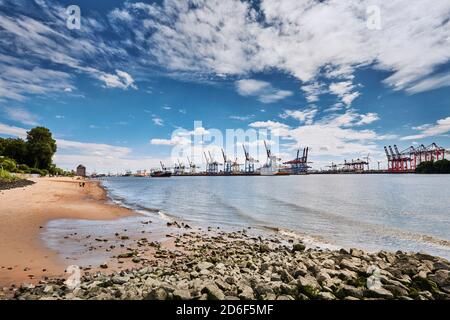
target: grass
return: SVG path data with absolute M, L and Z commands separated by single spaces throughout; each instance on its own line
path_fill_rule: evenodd
M 7 171 L 0 169 L 0 182 L 7 182 L 5 183 L 11 182 L 13 182 L 19 179 Z

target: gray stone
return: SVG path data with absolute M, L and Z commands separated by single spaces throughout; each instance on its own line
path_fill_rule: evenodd
M 373 288 L 365 290 L 364 294 L 366 297 L 373 298 L 391 299 L 394 297 L 392 293 L 389 291 L 383 288 Z
M 336 298 L 332 293 L 328 292 L 322 292 L 318 294 L 317 298 L 324 300 L 336 300 Z
M 213 300 L 224 300 L 225 298 L 225 296 L 223 292 L 214 284 L 208 284 L 203 288 L 201 292 L 208 295 L 208 299 Z
M 176 300 L 184 300 L 182 301 L 190 300 L 192 299 L 191 294 L 189 291 L 190 290 L 182 290 L 178 289 L 173 292 L 173 299 Z
M 293 297 L 290 295 L 281 295 L 279 296 L 278 296 L 276 300 L 283 301 L 290 301 L 295 300 L 294 297 Z
M 348 285 L 342 285 L 339 289 L 336 294 L 339 298 L 343 299 L 350 296 L 351 297 L 357 298 L 360 299 L 364 297 L 364 290 L 360 288 L 356 288 L 352 286 Z
M 160 301 L 169 299 L 168 298 L 168 293 L 162 288 L 158 288 L 150 291 L 150 293 L 144 298 L 147 300 L 158 300 Z
M 300 252 L 305 251 L 306 247 L 305 245 L 301 243 L 296 243 L 298 244 L 294 244 L 293 247 L 292 251 L 295 252 Z
M 201 262 L 197 264 L 198 270 L 207 270 L 212 268 L 215 266 L 211 263 L 207 262 Z

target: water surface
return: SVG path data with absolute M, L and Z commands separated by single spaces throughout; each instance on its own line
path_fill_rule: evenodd
M 169 179 L 134 178 L 109 178 L 103 181 L 112 199 L 133 208 L 166 215 L 199 226 L 218 226 L 223 228 L 250 227 L 266 230 L 276 229 L 309 237 L 315 241 L 341 247 L 356 247 L 372 251 L 381 250 L 423 251 L 450 259 L 450 193 L 449 188 L 450 176 L 436 175 L 310 175 L 306 176 L 267 177 L 173 177 Z

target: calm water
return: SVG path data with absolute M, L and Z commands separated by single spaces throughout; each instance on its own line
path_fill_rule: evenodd
M 260 228 L 265 231 L 276 227 L 282 232 L 287 232 L 309 237 L 313 241 L 334 246 L 347 247 L 357 247 L 369 250 L 386 250 L 422 251 L 450 258 L 450 192 L 449 188 L 450 176 L 378 175 L 310 175 L 306 176 L 272 177 L 173 177 L 169 179 L 131 178 L 109 178 L 103 182 L 113 200 L 134 208 L 147 211 L 156 215 L 161 212 L 171 217 L 199 226 L 219 226 L 223 228 L 246 227 Z

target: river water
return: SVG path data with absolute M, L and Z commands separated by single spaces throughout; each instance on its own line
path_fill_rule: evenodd
M 153 214 L 181 220 L 193 225 L 205 227 L 209 226 L 233 229 L 250 227 L 265 230 L 299 235 L 315 243 L 332 247 L 356 247 L 372 251 L 376 250 L 405 251 L 422 251 L 450 259 L 450 176 L 436 175 L 307 175 L 309 176 L 255 177 L 173 177 L 169 179 L 134 178 L 109 178 L 103 181 L 103 185 L 107 188 L 111 198 L 118 203 Z

